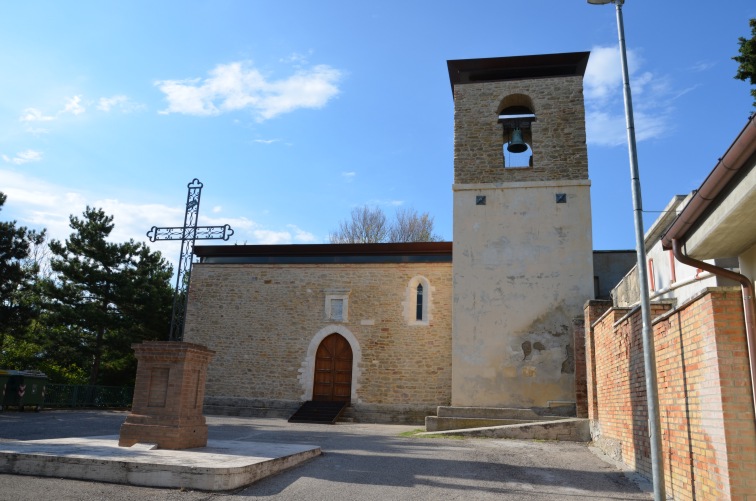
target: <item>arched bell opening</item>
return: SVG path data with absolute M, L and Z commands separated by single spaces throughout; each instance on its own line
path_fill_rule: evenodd
M 498 121 L 502 126 L 503 135 L 502 158 L 502 164 L 504 168 L 515 167 L 532 167 L 533 163 L 532 136 L 531 124 L 536 118 L 530 107 L 520 104 L 506 106 L 499 112 Z

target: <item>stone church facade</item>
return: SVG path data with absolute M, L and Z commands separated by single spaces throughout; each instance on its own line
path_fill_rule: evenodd
M 288 417 L 301 402 L 317 398 L 349 401 L 351 417 L 361 421 L 420 422 L 438 406 L 544 408 L 575 405 L 576 395 L 574 325 L 583 315 L 583 303 L 595 295 L 582 79 L 589 53 L 579 53 L 448 61 L 455 106 L 454 183 L 454 243 L 257 246 L 197 246 L 191 281 L 184 340 L 206 346 L 217 353 L 208 370 L 205 405 L 208 412 Z M 329 353 L 336 362 L 329 377 L 323 374 L 320 360 Z
M 289 417 L 303 401 L 314 399 L 316 352 L 327 337 L 335 334 L 347 341 L 352 358 L 348 379 L 349 413 L 360 419 L 378 421 L 421 421 L 439 405 L 451 402 L 451 336 L 452 290 L 451 243 L 267 246 L 211 246 L 194 248 L 203 261 L 193 267 L 185 339 L 217 351 L 208 370 L 205 405 L 208 412 Z

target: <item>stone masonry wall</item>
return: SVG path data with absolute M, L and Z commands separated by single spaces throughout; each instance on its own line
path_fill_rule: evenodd
M 185 341 L 202 344 L 215 351 L 216 356 L 208 368 L 206 395 L 210 398 L 244 399 L 270 402 L 283 401 L 295 402 L 304 400 L 313 375 L 307 373 L 307 356 L 317 335 L 338 332 L 359 345 L 352 347 L 356 361 L 352 382 L 353 407 L 368 406 L 400 411 L 449 404 L 451 383 L 451 263 L 415 264 L 329 264 L 317 265 L 195 264 L 192 273 L 185 334 Z M 405 308 L 414 291 L 407 293 L 410 281 L 420 274 L 430 283 L 430 307 L 427 325 L 409 323 Z M 326 318 L 325 295 L 334 292 L 348 295 L 346 322 L 337 322 Z
M 652 311 L 662 435 L 662 450 L 667 494 L 678 500 L 712 499 L 723 500 L 756 498 L 756 440 L 741 295 L 736 288 L 710 288 L 674 310 L 669 310 L 669 304 L 652 304 Z M 591 300 L 586 306 L 586 350 L 588 354 L 588 408 L 594 442 L 607 453 L 650 478 L 651 471 L 644 370 L 641 336 L 642 321 L 639 309 L 612 308 L 604 312 L 606 304 L 593 305 Z
M 588 173 L 582 76 L 506 81 L 456 85 L 454 89 L 455 111 L 455 135 L 454 146 L 455 184 L 491 183 L 521 181 L 572 180 L 588 179 Z M 533 166 L 525 168 L 502 168 L 503 128 L 497 121 L 506 97 L 514 95 L 524 95 L 530 98 L 536 119 L 532 124 L 532 138 Z

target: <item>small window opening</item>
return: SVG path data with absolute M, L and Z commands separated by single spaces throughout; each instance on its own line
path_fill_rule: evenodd
M 654 264 L 653 259 L 648 259 L 648 271 L 649 277 L 648 275 L 650 289 L 652 292 L 656 290 L 655 281 L 654 268 Z
M 421 321 L 423 320 L 423 288 L 422 284 L 418 284 L 416 292 L 416 320 Z
M 349 294 L 349 289 L 336 288 L 338 289 L 326 289 L 324 320 L 327 320 L 339 322 L 348 322 Z
M 337 321 L 343 321 L 343 299 L 331 299 L 331 319 Z

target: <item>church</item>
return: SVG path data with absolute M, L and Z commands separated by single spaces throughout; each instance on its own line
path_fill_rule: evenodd
M 576 361 L 584 358 L 582 338 L 583 304 L 617 282 L 629 267 L 619 270 L 593 265 L 601 256 L 592 249 L 591 205 L 586 143 L 583 80 L 589 52 L 447 61 L 454 102 L 453 242 L 369 244 L 196 246 L 183 339 L 216 351 L 207 373 L 205 411 L 214 414 L 289 417 L 306 401 L 341 402 L 348 404 L 344 416 L 356 421 L 420 423 L 439 406 L 513 408 L 573 413 L 585 378 L 576 377 Z

